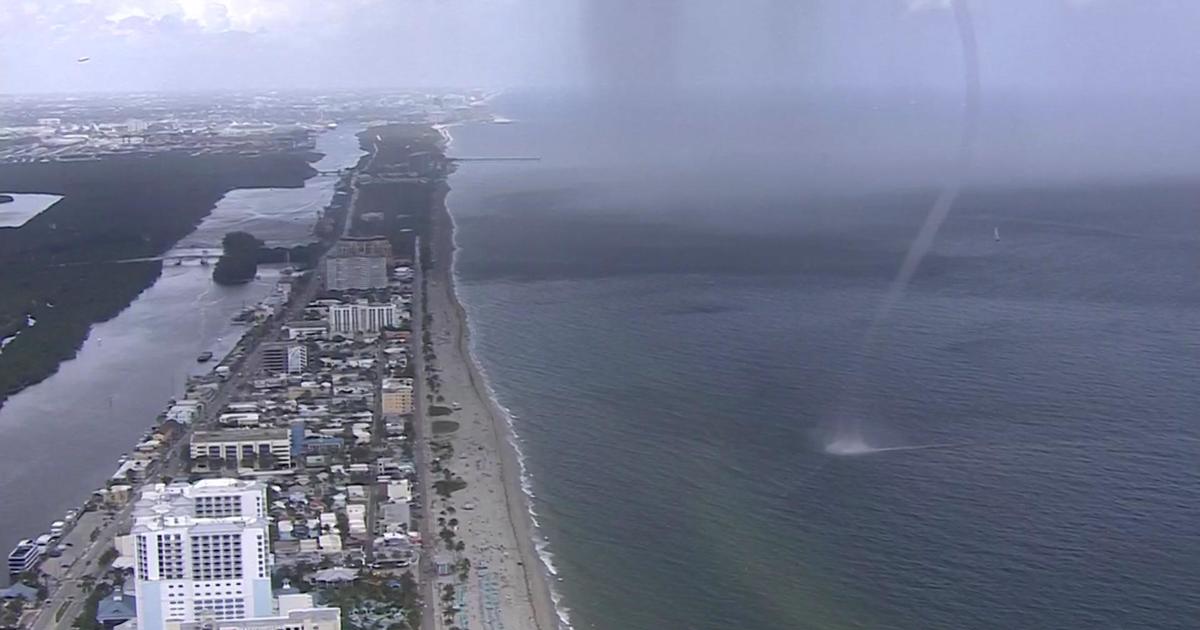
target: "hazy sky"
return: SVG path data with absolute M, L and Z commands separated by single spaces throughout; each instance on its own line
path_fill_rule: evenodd
M 953 89 L 960 81 L 958 42 L 945 0 L 0 0 L 0 92 L 277 87 L 384 87 L 458 85 L 592 85 L 677 86 L 745 84 L 822 86 L 838 85 L 910 90 L 938 87 Z M 1196 0 L 968 0 L 976 21 L 985 87 L 1068 91 L 1191 92 L 1200 87 L 1200 5 Z

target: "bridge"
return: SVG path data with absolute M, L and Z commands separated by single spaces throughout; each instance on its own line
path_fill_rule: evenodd
M 103 264 L 129 264 L 151 262 L 160 262 L 181 265 L 186 261 L 198 261 L 202 264 L 215 263 L 221 256 L 220 249 L 207 253 L 169 253 L 158 256 L 121 259 L 101 261 L 80 261 L 54 264 L 53 267 L 68 267 Z

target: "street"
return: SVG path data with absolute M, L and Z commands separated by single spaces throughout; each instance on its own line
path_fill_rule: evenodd
M 422 542 L 418 580 L 422 594 L 423 605 L 422 616 L 422 630 L 436 630 L 441 620 L 436 607 L 439 600 L 436 590 L 436 568 L 433 561 L 437 540 L 433 525 L 435 516 L 432 512 L 429 446 L 425 410 L 427 405 L 424 391 L 426 379 L 424 360 L 423 322 L 424 304 L 423 270 L 419 255 L 421 238 L 417 238 L 415 250 L 418 254 L 414 267 L 414 285 L 412 308 L 412 329 L 413 359 L 415 363 L 413 400 L 414 452 L 415 466 L 418 477 L 418 490 L 420 501 L 419 529 Z
M 34 630 L 48 630 L 70 625 L 81 612 L 87 597 L 81 579 L 88 576 L 98 578 L 104 574 L 97 562 L 106 550 L 113 547 L 116 537 L 128 533 L 131 527 L 131 514 L 136 497 L 131 495 L 129 503 L 101 524 L 94 542 L 90 541 L 91 522 L 108 515 L 102 510 L 85 512 L 64 541 L 72 543 L 61 557 L 44 559 L 41 570 L 46 574 L 51 592 L 30 627 Z M 301 291 L 292 294 L 283 312 L 264 325 L 265 331 L 258 340 L 250 333 L 245 338 L 246 353 L 234 367 L 229 379 L 221 383 L 214 398 L 205 406 L 203 417 L 185 429 L 169 447 L 158 464 L 147 469 L 145 482 L 166 477 L 177 479 L 186 477 L 188 449 L 193 429 L 212 425 L 243 384 L 257 375 L 261 361 L 261 342 L 279 340 L 283 324 L 296 318 L 314 297 L 323 280 L 323 273 L 319 264 Z M 347 230 L 351 219 L 348 215 L 343 223 L 342 236 Z

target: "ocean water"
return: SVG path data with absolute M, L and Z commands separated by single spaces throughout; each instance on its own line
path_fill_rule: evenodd
M 452 176 L 449 203 L 457 224 L 459 292 L 470 315 L 476 352 L 499 399 L 514 417 L 555 582 L 574 628 L 629 629 L 827 628 L 832 629 L 1194 628 L 1200 621 L 1200 330 L 1200 180 L 1185 176 L 1197 150 L 1165 121 L 1138 123 L 1143 134 L 1127 134 L 1103 111 L 1062 121 L 1028 106 L 1020 116 L 994 107 L 985 121 L 974 177 L 904 297 L 870 346 L 862 342 L 901 259 L 941 184 L 958 124 L 953 106 L 906 109 L 865 100 L 742 100 L 647 103 L 510 94 L 495 106 L 515 124 L 456 127 L 451 154 L 541 156 L 540 163 L 470 162 Z M 859 425 L 870 447 L 950 446 L 841 456 L 826 451 L 841 426 Z

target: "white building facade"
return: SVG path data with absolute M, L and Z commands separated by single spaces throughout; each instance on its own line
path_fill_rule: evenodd
M 329 307 L 329 315 L 330 333 L 335 334 L 354 334 L 370 332 L 380 332 L 383 328 L 397 326 L 397 310 L 395 304 L 338 304 Z
M 281 595 L 278 600 L 278 611 L 269 617 L 216 621 L 210 623 L 192 622 L 168 623 L 166 630 L 341 630 L 341 617 L 339 608 L 321 608 L 315 607 L 311 596 L 306 594 Z
M 285 469 L 292 467 L 290 434 L 287 428 L 223 429 L 207 431 L 194 431 L 189 444 L 190 450 L 190 457 L 194 460 L 204 457 L 213 460 L 236 461 L 240 467 L 249 459 L 264 460 L 268 455 L 274 462 L 274 468 Z
M 165 630 L 178 622 L 215 621 L 271 616 L 274 612 L 271 584 L 271 562 L 265 486 L 257 482 L 232 479 L 211 479 L 194 483 L 156 484 L 145 489 L 133 512 L 133 526 L 138 630 Z

